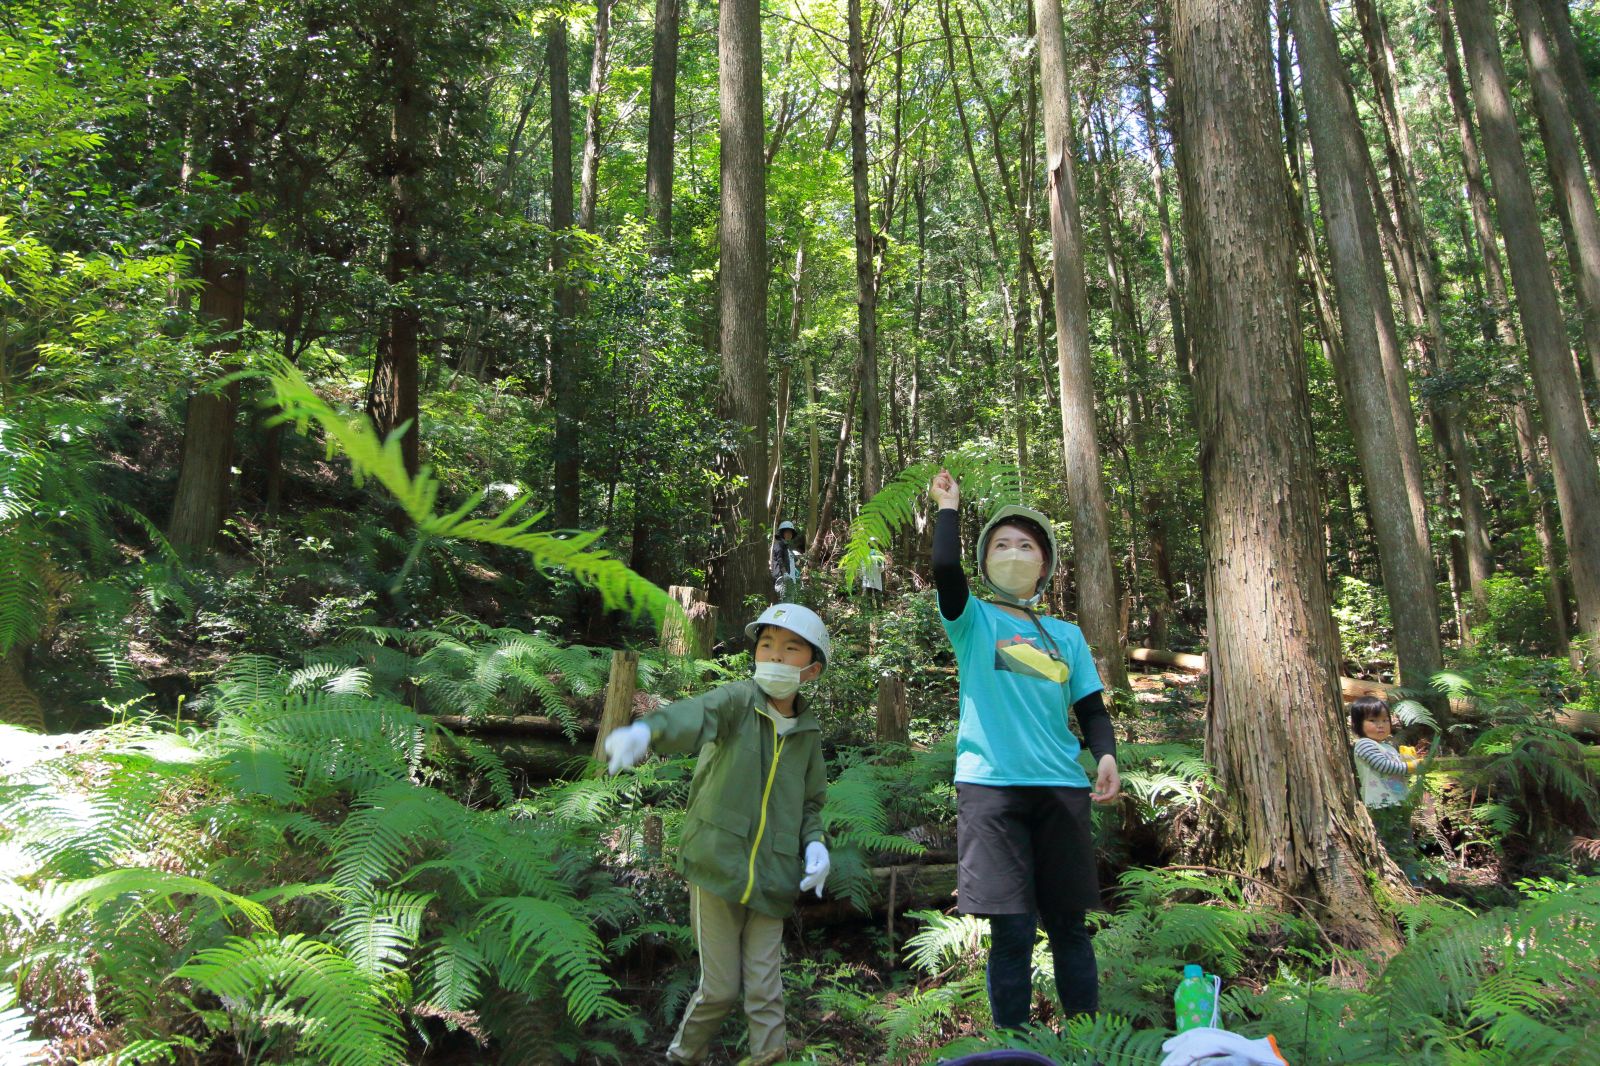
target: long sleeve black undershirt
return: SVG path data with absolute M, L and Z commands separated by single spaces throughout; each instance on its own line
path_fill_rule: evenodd
M 962 566 L 958 511 L 952 508 L 945 508 L 938 511 L 935 517 L 931 564 L 940 613 L 946 620 L 953 621 L 963 614 L 971 597 L 969 585 Z M 1073 710 L 1091 752 L 1097 761 L 1106 754 L 1115 755 L 1116 745 L 1113 727 L 1100 691 L 1096 691 L 1075 701 Z

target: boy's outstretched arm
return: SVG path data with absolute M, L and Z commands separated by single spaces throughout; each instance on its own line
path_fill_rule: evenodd
M 730 708 L 738 704 L 736 686 L 724 685 L 697 696 L 670 704 L 625 727 L 616 730 L 607 737 L 604 746 L 609 759 L 608 770 L 612 773 L 636 765 L 651 747 L 662 753 L 688 753 L 715 740 L 723 727 Z

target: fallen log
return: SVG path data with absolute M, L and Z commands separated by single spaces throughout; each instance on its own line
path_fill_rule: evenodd
M 1204 674 L 1208 668 L 1206 655 L 1145 648 L 1128 648 L 1128 659 L 1133 662 L 1166 667 L 1190 673 Z M 1392 702 L 1404 698 L 1398 686 L 1375 681 L 1340 676 L 1341 695 L 1346 703 L 1364 696 L 1375 696 Z M 1565 709 L 1554 714 L 1554 725 L 1573 733 L 1600 735 L 1600 712 Z M 1476 700 L 1469 698 L 1452 698 L 1449 702 L 1450 713 L 1458 718 L 1471 719 L 1482 714 Z
M 567 735 L 560 720 L 548 716 L 530 715 L 500 716 L 469 716 L 440 714 L 431 717 L 441 725 L 455 731 L 479 734 L 504 734 L 567 740 Z M 593 742 L 598 732 L 597 724 L 590 722 L 579 722 L 576 744 L 585 741 Z

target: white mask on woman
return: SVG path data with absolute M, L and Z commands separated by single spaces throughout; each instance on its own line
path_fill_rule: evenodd
M 1038 555 L 1014 548 L 1002 548 L 991 552 L 986 562 L 986 569 L 990 582 L 1015 599 L 1026 600 L 1034 596 L 1044 566 Z

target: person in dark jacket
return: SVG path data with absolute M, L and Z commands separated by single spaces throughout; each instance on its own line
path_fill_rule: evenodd
M 773 581 L 777 602 L 783 602 L 790 598 L 801 583 L 799 564 L 801 547 L 798 531 L 793 522 L 785 521 L 780 524 L 775 532 L 769 555 L 769 570 Z
M 650 748 L 665 752 L 700 752 L 684 819 L 677 868 L 689 882 L 691 921 L 701 962 L 701 979 L 666 1055 L 671 1063 L 699 1063 L 742 991 L 749 1028 L 750 1059 L 755 1063 L 778 1061 L 786 1051 L 781 959 L 783 920 L 792 913 L 797 893 L 813 889 L 820 899 L 831 866 L 820 814 L 826 797 L 826 772 L 818 720 L 797 694 L 799 687 L 821 675 L 831 657 L 831 642 L 822 619 L 803 605 L 774 604 L 745 629 L 755 644 L 755 677 L 716 687 L 703 695 L 673 703 L 606 737 L 610 772 L 636 765 Z

